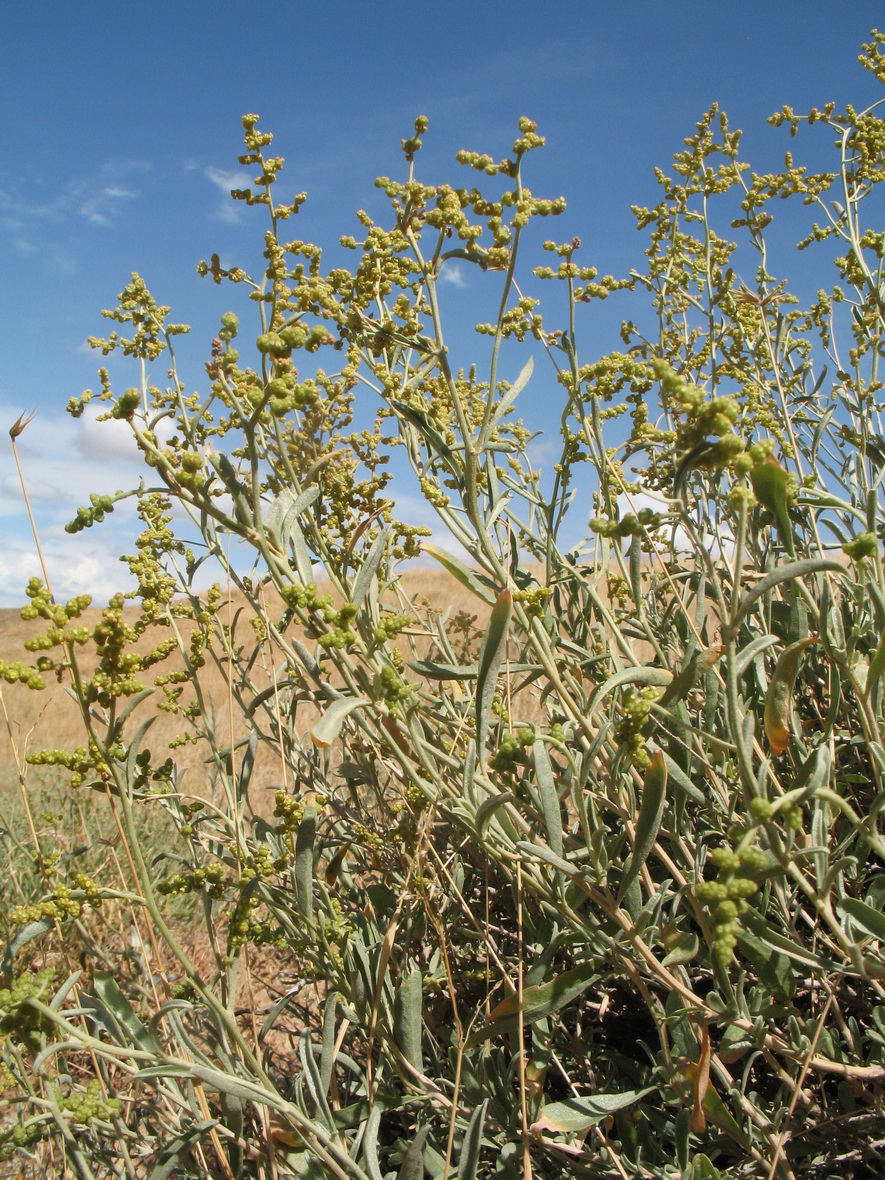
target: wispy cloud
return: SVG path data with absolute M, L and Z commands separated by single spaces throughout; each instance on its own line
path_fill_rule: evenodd
M 241 211 L 240 206 L 233 202 L 230 196 L 231 190 L 244 187 L 243 173 L 237 171 L 220 169 L 209 165 L 205 170 L 205 176 L 225 195 L 213 211 L 213 218 L 229 223 L 238 223 L 241 218 Z
M 440 272 L 440 282 L 461 289 L 467 288 L 469 284 L 464 267 L 457 261 L 450 260 L 445 263 Z
M 78 212 L 92 224 L 104 226 L 111 225 L 117 208 L 117 203 L 122 200 L 130 200 L 136 197 L 137 193 L 115 186 L 107 186 L 102 189 L 92 193 L 84 199 L 80 205 Z
M 70 273 L 77 269 L 76 257 L 69 248 L 66 230 L 78 222 L 83 222 L 100 230 L 112 227 L 119 221 L 122 207 L 135 201 L 140 195 L 139 180 L 151 170 L 146 161 L 118 159 L 103 162 L 92 173 L 61 179 L 56 177 L 0 175 L 0 229 L 6 230 L 8 247 L 21 256 L 44 254 L 55 269 Z

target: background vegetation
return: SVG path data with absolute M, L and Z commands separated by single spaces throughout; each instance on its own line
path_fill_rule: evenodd
M 788 156 L 782 173 L 756 176 L 740 160 L 740 136 L 713 107 L 660 178 L 660 204 L 635 212 L 649 239 L 643 268 L 618 281 L 583 264 L 578 241 L 544 243 L 551 311 L 523 291 L 522 266 L 537 223 L 564 208 L 526 189 L 523 174 L 542 138 L 528 118 L 504 159 L 463 151 L 466 187 L 424 184 L 415 168 L 426 120 L 404 141 L 405 179 L 380 179 L 392 210 L 385 226 L 363 214 L 352 267 L 324 269 L 320 248 L 287 236 L 303 199 L 275 200 L 282 164 L 254 115 L 243 118 L 249 186 L 232 194 L 267 217 L 264 273 L 254 277 L 213 258 L 199 267 L 259 321 L 257 339 L 243 342 L 238 314 L 223 315 L 201 394 L 177 373 L 173 344 L 183 331 L 134 275 L 94 347 L 133 358 L 139 383 L 118 394 L 101 371 L 105 416 L 129 422 L 148 469 L 135 495 L 144 528 L 128 561 L 139 591 L 90 615 L 88 601 L 54 602 L 48 577 L 28 586 L 29 662 L 3 661 L 4 680 L 69 688 L 81 729 L 76 746 L 28 741 L 29 725 L 8 727 L 20 794 L 3 833 L 13 888 L 0 1001 L 6 1112 L 3 1146 L 14 1166 L 83 1177 L 608 1177 L 810 1177 L 882 1175 L 885 1008 L 883 997 L 885 585 L 880 408 L 885 235 L 865 221 L 885 174 L 885 127 L 876 112 L 829 106 L 801 116 L 786 108 L 772 119 L 790 131 L 821 122 L 835 145 L 832 171 L 811 176 Z M 421 531 L 396 520 L 386 460 L 396 446 L 466 562 L 425 543 L 462 597 L 433 603 L 401 569 L 421 548 Z M 484 368 L 457 369 L 446 346 L 440 278 L 452 258 L 485 272 L 497 311 L 480 329 Z M 778 199 L 800 199 L 815 217 L 802 244 L 837 272 L 804 307 L 770 268 L 765 235 Z M 532 464 L 531 432 L 516 415 L 536 354 L 553 366 L 560 398 L 559 458 L 546 483 Z M 588 359 L 579 348 L 582 307 L 624 286 L 647 295 L 651 316 L 623 325 L 621 350 Z M 574 492 L 593 496 L 590 539 L 576 550 L 561 539 Z M 885 82 L 885 38 L 874 32 L 860 61 Z M 92 498 L 70 527 L 89 527 L 114 508 L 114 498 Z M 221 566 L 222 582 L 200 591 L 207 561 Z

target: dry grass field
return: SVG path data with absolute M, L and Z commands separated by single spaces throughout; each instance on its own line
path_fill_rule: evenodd
M 7 791 L 15 782 L 18 766 L 29 752 L 43 748 L 70 748 L 83 742 L 82 719 L 65 683 L 49 678 L 45 690 L 35 692 L 22 685 L 1 685 L 4 715 L 0 722 L 0 790 Z M 450 619 L 461 614 L 465 629 L 476 639 L 481 633 L 489 609 L 443 570 L 419 567 L 408 572 L 402 587 L 406 595 L 428 614 L 447 612 Z M 33 663 L 35 655 L 25 650 L 25 641 L 46 630 L 45 620 L 22 620 L 20 609 L 0 609 L 0 660 Z M 230 725 L 230 687 L 223 667 L 210 665 L 202 672 L 216 715 L 216 728 L 223 733 Z M 224 624 L 232 627 L 244 643 L 255 640 L 242 599 L 235 592 L 224 599 L 218 615 Z M 161 711 L 151 732 L 151 743 L 159 749 L 182 731 L 181 720 Z M 154 677 L 182 665 L 173 658 L 142 676 L 148 686 Z M 92 605 L 79 621 L 92 629 L 101 619 L 101 605 Z M 159 640 L 156 631 L 142 639 L 135 650 L 146 651 Z M 146 701 L 138 716 L 143 717 L 156 709 L 157 696 Z M 85 672 L 92 672 L 88 647 L 78 654 Z M 424 656 L 427 641 L 417 637 L 416 654 Z M 305 712 L 303 729 L 306 734 L 316 717 Z M 405 639 L 401 646 L 406 660 L 413 656 Z M 193 761 L 186 747 L 179 756 Z M 23 771 L 33 777 L 37 767 Z M 277 608 L 268 605 L 272 618 Z M 181 632 L 187 637 L 188 629 L 186 623 Z M 319 586 L 322 593 L 328 592 L 328 587 Z M 136 607 L 129 608 L 134 619 Z
M 28 764 L 27 756 L 45 748 L 71 750 L 85 742 L 82 717 L 65 681 L 49 677 L 45 689 L 36 692 L 20 684 L 0 684 L 0 797 L 4 802 L 0 827 L 0 866 L 7 882 L 7 905 L 31 900 L 40 886 L 33 871 L 31 823 L 44 847 L 49 846 L 92 870 L 116 856 L 117 825 L 105 799 L 97 791 L 71 789 L 67 772 L 59 767 Z M 460 615 L 466 642 L 477 642 L 489 609 L 444 571 L 420 567 L 408 572 L 403 589 L 424 614 L 447 612 L 450 619 Z M 211 704 L 216 732 L 235 742 L 247 735 L 241 710 L 237 706 L 225 664 L 210 661 L 201 672 L 201 686 Z M 249 809 L 265 817 L 273 809 L 273 791 L 288 779 L 272 743 L 261 743 L 250 786 Z M 132 718 L 131 727 L 154 715 L 148 744 L 160 761 L 188 725 L 180 716 L 156 709 L 162 695 L 158 690 L 139 706 Z M 44 620 L 23 620 L 19 609 L 0 610 L 0 660 L 33 663 L 35 655 L 24 650 L 25 641 L 46 629 Z M 204 798 L 212 795 L 212 767 L 205 762 L 205 743 L 173 747 L 170 752 L 178 768 L 185 769 L 184 788 L 187 794 Z M 232 593 L 222 606 L 218 615 L 245 644 L 256 640 L 241 598 Z M 151 844 L 163 843 L 167 822 L 156 809 L 145 808 L 143 817 Z M 406 660 L 427 654 L 427 638 L 402 636 L 398 642 Z M 304 703 L 298 726 L 306 741 L 318 715 L 312 705 Z M 175 656 L 142 675 L 148 686 L 157 675 L 182 667 Z M 259 689 L 271 683 L 272 670 L 268 659 L 254 670 L 253 683 Z M 80 621 L 91 628 L 101 620 L 101 605 L 89 607 Z M 79 654 L 84 673 L 93 671 L 88 645 Z M 137 650 L 147 650 L 157 642 L 157 634 L 140 639 Z

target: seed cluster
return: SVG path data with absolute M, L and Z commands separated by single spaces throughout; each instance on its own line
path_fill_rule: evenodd
M 767 859 L 760 849 L 751 847 L 734 850 L 724 847 L 713 850 L 709 857 L 719 870 L 716 881 L 701 881 L 696 888 L 697 897 L 710 907 L 713 919 L 714 941 L 713 952 L 718 962 L 725 968 L 731 960 L 740 928 L 740 917 L 748 908 L 749 900 L 759 889 L 758 875 L 769 866 Z

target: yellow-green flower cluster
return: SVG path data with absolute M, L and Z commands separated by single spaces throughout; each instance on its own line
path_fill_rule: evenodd
M 83 1091 L 73 1091 L 61 1099 L 59 1105 L 68 1116 L 71 1122 L 77 1125 L 87 1127 L 91 1126 L 96 1122 L 109 1122 L 118 1116 L 122 1105 L 121 1100 L 114 1098 L 104 1098 L 100 1080 L 94 1077 Z
M 740 917 L 748 908 L 748 899 L 759 890 L 758 877 L 768 866 L 768 860 L 760 849 L 751 847 L 735 850 L 723 846 L 711 852 L 710 858 L 719 870 L 716 881 L 701 881 L 696 888 L 697 897 L 710 908 L 713 920 L 714 943 L 713 954 L 724 968 L 731 960 L 740 927 Z
M 173 875 L 156 885 L 158 893 L 167 896 L 183 896 L 191 893 L 204 892 L 211 898 L 220 898 L 228 885 L 232 883 L 232 879 L 226 875 L 224 867 L 219 861 L 205 866 L 199 866 L 191 870 Z
M 0 1038 L 9 1037 L 21 1042 L 32 1051 L 39 1049 L 41 1034 L 50 1032 L 52 1027 L 50 1020 L 27 1002 L 32 999 L 46 1000 L 55 975 L 54 969 L 48 966 L 37 973 L 24 973 L 16 977 L 8 987 L 0 988 Z
M 616 729 L 616 737 L 625 745 L 630 756 L 638 767 L 646 768 L 651 760 L 647 750 L 647 727 L 652 708 L 664 691 L 659 688 L 647 686 L 640 689 L 629 687 L 623 693 L 620 709 L 621 719 Z
M 530 618 L 543 618 L 547 603 L 552 594 L 552 588 L 545 586 L 539 586 L 531 588 L 513 591 L 513 601 L 521 603 Z
M 79 872 L 72 880 L 73 888 L 65 882 L 58 882 L 49 896 L 38 902 L 12 907 L 9 912 L 9 920 L 16 925 L 24 925 L 30 922 L 47 920 L 57 922 L 80 917 L 87 905 L 94 909 L 101 906 L 103 899 L 101 891 L 93 879 Z
M 497 751 L 489 760 L 490 768 L 502 774 L 512 774 L 516 772 L 518 766 L 526 764 L 527 760 L 526 749 L 531 746 L 536 737 L 534 729 L 528 725 L 515 731 L 505 733 L 502 737 Z

